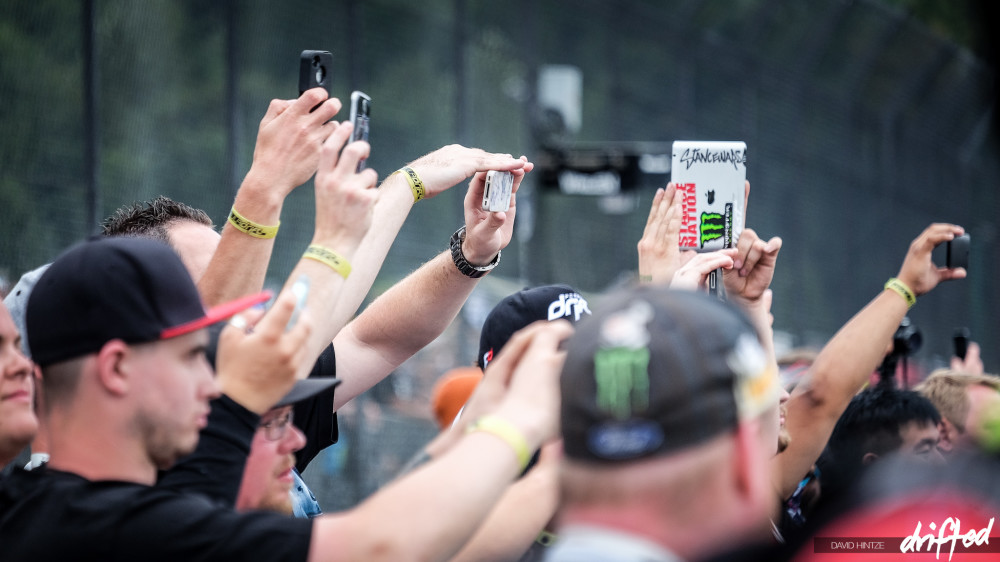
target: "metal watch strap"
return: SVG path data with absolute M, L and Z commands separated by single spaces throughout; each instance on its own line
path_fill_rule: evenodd
M 480 278 L 493 269 L 499 263 L 501 254 L 499 251 L 492 261 L 488 264 L 484 266 L 477 266 L 473 265 L 467 261 L 462 251 L 462 244 L 464 241 L 467 227 L 463 226 L 452 235 L 450 242 L 451 255 L 454 263 L 458 270 L 464 275 L 471 278 Z

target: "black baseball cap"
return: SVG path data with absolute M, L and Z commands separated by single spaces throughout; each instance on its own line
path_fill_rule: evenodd
M 779 385 L 776 372 L 769 364 L 754 328 L 740 311 L 714 298 L 695 292 L 670 290 L 664 287 L 645 285 L 607 295 L 592 317 L 581 322 L 567 344 L 567 356 L 561 376 L 561 423 L 566 458 L 604 464 L 649 458 L 692 446 L 735 428 L 740 420 L 758 416 L 779 402 Z
M 30 294 L 26 317 L 26 326 L 31 342 L 32 359 L 42 367 L 98 351 L 109 341 L 118 338 L 129 344 L 150 342 L 180 336 L 209 326 L 270 298 L 270 292 L 251 295 L 205 310 L 196 286 L 176 253 L 168 245 L 155 240 L 133 237 L 94 238 L 74 246 L 58 257 L 38 280 Z
M 497 304 L 488 315 L 481 331 L 479 351 L 477 355 L 477 365 L 483 370 L 515 333 L 535 321 L 544 320 L 552 321 L 564 318 L 577 323 L 582 317 L 591 315 L 588 303 L 574 288 L 564 284 L 554 284 L 531 288 L 527 288 L 506 297 Z

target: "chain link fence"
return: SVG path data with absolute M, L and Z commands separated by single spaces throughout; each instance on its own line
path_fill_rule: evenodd
M 991 103 L 993 70 L 968 52 L 875 0 L 730 0 L 482 3 L 465 0 L 304 2 L 153 0 L 143 2 L 15 0 L 0 7 L 0 123 L 5 134 L 0 141 L 0 275 L 8 284 L 95 230 L 96 222 L 123 204 L 163 194 L 205 209 L 221 225 L 252 157 L 256 128 L 271 99 L 295 97 L 299 50 L 328 49 L 335 55 L 334 94 L 344 100 L 357 88 L 373 97 L 370 165 L 383 177 L 411 159 L 453 142 L 536 158 L 540 147 L 536 79 L 541 64 L 574 65 L 583 76 L 581 127 L 569 140 L 596 145 L 636 141 L 668 143 L 676 139 L 745 140 L 750 148 L 748 227 L 785 239 L 773 288 L 775 325 L 793 345 L 821 345 L 897 271 L 910 241 L 931 221 L 963 224 L 973 238 L 969 279 L 946 284 L 918 302 L 910 318 L 924 333 L 925 347 L 916 357 L 928 369 L 948 360 L 951 330 L 964 325 L 983 346 L 987 369 L 997 371 L 1000 304 L 993 281 L 1000 273 L 995 254 L 1000 156 Z M 328 510 L 352 505 L 382 484 L 434 433 L 427 400 L 434 380 L 448 368 L 471 363 L 484 313 L 501 297 L 528 284 L 565 282 L 594 297 L 634 274 L 637 243 L 654 193 L 648 181 L 613 199 L 563 195 L 533 179 L 519 192 L 517 233 L 497 272 L 475 294 L 454 326 L 427 350 L 339 415 L 344 442 L 327 450 L 306 474 Z M 444 248 L 462 218 L 462 186 L 413 208 L 372 291 L 377 294 Z M 311 238 L 313 187 L 307 184 L 288 197 L 281 229 L 267 283 L 279 286 Z

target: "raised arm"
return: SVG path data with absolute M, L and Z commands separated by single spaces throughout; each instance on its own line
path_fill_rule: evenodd
M 369 170 L 355 173 L 357 162 L 368 155 L 368 145 L 364 142 L 351 143 L 338 155 L 351 133 L 350 122 L 337 128 L 324 142 L 316 180 L 316 197 L 317 203 L 315 232 L 310 251 L 320 247 L 319 259 L 304 257 L 293 271 L 278 303 L 284 308 L 295 307 L 289 288 L 302 275 L 310 279 L 310 293 L 302 317 L 323 318 L 336 304 L 337 291 L 344 281 L 346 270 L 337 268 L 325 252 L 335 251 L 337 259 L 348 263 L 370 223 L 372 206 L 377 193 L 373 190 L 376 172 Z M 218 363 L 220 384 L 224 394 L 249 410 L 259 414 L 267 411 L 290 388 L 291 383 L 279 385 L 268 384 L 272 379 L 264 359 L 277 353 L 269 349 L 260 350 L 265 358 L 244 363 L 244 368 L 234 370 L 229 366 L 243 359 L 224 354 L 224 344 L 220 341 Z M 297 361 L 296 376 L 303 377 L 309 372 L 319 353 L 328 343 L 316 336 L 315 322 L 311 322 L 308 334 L 297 341 L 294 349 L 283 349 L 276 355 L 307 358 Z M 276 341 L 265 339 L 258 343 L 265 349 Z M 285 330 L 285 323 L 277 328 L 269 331 L 279 334 Z M 253 350 L 244 350 L 238 356 L 254 356 Z M 262 330 L 255 329 L 252 337 L 257 337 Z M 286 324 L 291 314 L 283 317 Z
M 454 262 L 450 251 L 445 251 L 395 285 L 374 301 L 369 307 L 338 334 L 333 343 L 337 351 L 338 375 L 343 381 L 335 396 L 334 408 L 337 408 L 381 380 L 407 359 L 442 333 L 454 318 L 479 280 L 461 273 Z M 508 211 L 491 213 L 481 210 L 485 171 L 476 171 L 465 197 L 465 237 L 461 245 L 462 256 L 473 266 L 489 265 L 511 240 L 516 209 L 516 192 L 525 174 L 531 171 L 533 165 L 522 157 L 513 169 L 514 179 L 512 200 Z M 479 165 L 490 165 L 484 159 Z
M 774 458 L 773 474 L 776 479 L 775 484 L 782 498 L 787 498 L 820 455 L 838 419 L 855 393 L 859 390 L 882 360 L 887 346 L 908 309 L 907 300 L 896 291 L 886 288 L 843 326 L 820 352 L 809 371 L 794 390 L 788 402 L 786 423 L 791 439 L 785 451 Z M 931 261 L 931 251 L 939 244 L 965 233 L 961 227 L 949 224 L 933 224 L 923 231 L 912 243 L 896 278 L 918 297 L 930 291 L 943 280 L 964 278 L 967 272 L 962 268 L 939 268 Z
M 379 189 L 380 195 L 374 210 L 373 223 L 378 226 L 370 230 L 362 241 L 353 264 L 352 276 L 344 286 L 338 307 L 324 326 L 332 340 L 354 316 L 370 289 L 392 244 L 416 200 L 414 190 L 404 174 L 400 172 L 392 174 L 384 180 Z M 430 199 L 480 172 L 491 170 L 513 170 L 523 168 L 524 162 L 509 155 L 490 153 L 480 149 L 464 147 L 456 144 L 442 147 L 406 165 L 415 172 L 423 187 L 422 199 Z M 338 354 L 342 351 L 338 345 Z
M 510 486 L 474 535 L 450 562 L 503 561 L 517 561 L 529 550 L 555 514 L 558 505 L 559 491 L 559 463 L 561 456 L 561 439 L 542 446 L 538 463 L 526 474 Z
M 358 162 L 369 155 L 369 144 L 363 141 L 353 142 L 344 147 L 350 137 L 352 126 L 350 122 L 344 122 L 324 142 L 315 181 L 316 215 L 313 239 L 286 282 L 286 289 L 304 276 L 311 282 L 307 305 L 315 318 L 322 319 L 319 326 L 311 334 L 307 344 L 308 356 L 315 360 L 330 343 L 334 328 L 327 319 L 335 313 L 347 283 L 354 274 L 352 263 L 358 255 L 359 245 L 372 224 L 373 209 L 378 193 L 374 188 L 377 177 L 375 171 L 368 168 L 356 173 Z M 310 362 L 297 375 L 303 379 L 313 368 Z
M 341 102 L 335 98 L 329 98 L 324 88 L 313 88 L 296 100 L 273 100 L 260 124 L 251 167 L 237 193 L 233 208 L 241 217 L 258 225 L 278 226 L 284 198 L 296 187 L 306 182 L 315 173 L 322 145 L 338 124 L 329 120 L 340 110 Z M 275 239 L 251 236 L 227 221 L 224 225 L 218 247 L 204 275 L 198 282 L 198 288 L 207 307 L 261 291 Z M 310 109 L 321 103 L 317 110 L 310 113 Z
M 490 375 L 510 380 L 509 390 L 492 413 L 499 426 L 508 428 L 497 433 L 484 430 L 470 432 L 440 458 L 395 481 L 349 512 L 318 518 L 314 523 L 309 560 L 444 560 L 455 554 L 474 533 L 521 469 L 524 455 L 555 435 L 558 430 L 558 377 L 565 354 L 557 348 L 573 330 L 567 322 L 538 323 L 516 334 L 490 367 Z M 511 443 L 518 443 L 517 454 Z

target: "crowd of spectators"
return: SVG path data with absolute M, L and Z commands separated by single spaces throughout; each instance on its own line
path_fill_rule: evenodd
M 0 307 L 0 466 L 30 449 L 28 466 L 9 466 L 0 480 L 0 560 L 608 560 L 806 560 L 820 552 L 810 538 L 834 528 L 862 537 L 856 521 L 865 520 L 884 537 L 922 535 L 918 522 L 995 509 L 1000 495 L 968 496 L 954 480 L 949 503 L 923 501 L 953 463 L 969 474 L 987 473 L 1000 436 L 1000 377 L 985 373 L 977 348 L 909 390 L 890 376 L 870 385 L 910 307 L 943 282 L 966 277 L 966 270 L 934 264 L 931 250 L 965 232 L 958 225 L 934 223 L 917 235 L 891 280 L 819 350 L 779 359 L 774 346 L 771 289 L 783 241 L 744 227 L 735 247 L 701 254 L 678 248 L 682 195 L 671 183 L 656 192 L 638 249 L 638 283 L 589 300 L 567 284 L 530 287 L 504 298 L 485 320 L 475 366 L 458 365 L 435 386 L 433 409 L 441 431 L 389 483 L 350 510 L 326 513 L 300 475 L 320 453 L 339 439 L 337 413 L 445 332 L 481 279 L 496 268 L 513 235 L 518 187 L 534 166 L 527 158 L 451 144 L 416 159 L 382 180 L 357 164 L 370 155 L 367 142 L 350 140 L 352 124 L 335 120 L 342 103 L 317 87 L 295 100 L 273 100 L 260 124 L 253 162 L 220 229 L 205 212 L 165 197 L 124 204 L 102 224 L 103 235 L 80 243 L 21 278 Z M 412 206 L 467 181 L 463 220 L 445 249 L 358 312 Z M 316 222 L 312 240 L 277 296 L 262 290 L 286 196 L 314 177 Z M 481 205 L 488 171 L 513 174 L 511 207 L 504 212 L 487 212 Z M 916 510 L 883 516 L 878 508 L 901 496 Z M 885 466 L 922 477 L 888 484 Z M 708 292 L 709 277 L 720 269 L 724 299 Z M 971 514 L 962 530 L 993 526 Z

